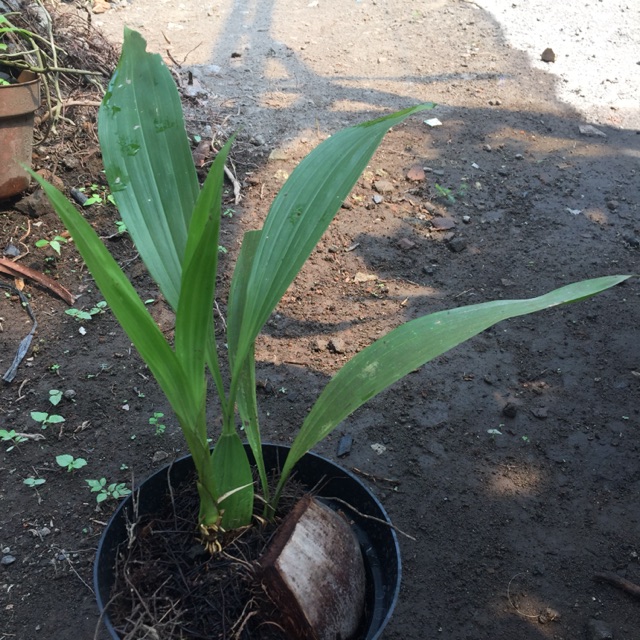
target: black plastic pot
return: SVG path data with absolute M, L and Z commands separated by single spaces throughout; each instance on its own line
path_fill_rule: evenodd
M 359 513 L 351 512 L 348 517 L 354 521 L 353 528 L 362 548 L 368 580 L 368 618 L 365 623 L 364 640 L 378 640 L 391 616 L 397 600 L 401 579 L 401 564 L 399 547 L 395 531 L 387 525 L 390 521 L 380 502 L 356 476 L 327 459 L 309 452 L 300 460 L 294 470 L 296 479 L 320 497 L 332 508 L 348 511 L 343 504 L 330 500 L 336 498 L 353 506 Z M 98 546 L 94 568 L 94 587 L 100 612 L 111 639 L 120 640 L 104 607 L 109 601 L 114 580 L 114 569 L 119 545 L 127 542 L 126 522 L 132 520 L 133 496 L 129 496 L 119 506 L 104 531 Z M 168 480 L 174 487 L 186 480 L 193 471 L 193 463 L 189 455 L 153 474 L 136 489 L 139 516 L 151 514 L 159 510 L 167 497 Z M 289 448 L 279 445 L 263 444 L 266 469 L 281 470 Z M 360 514 L 374 518 L 380 521 L 364 517 Z M 251 458 L 249 446 L 245 445 Z

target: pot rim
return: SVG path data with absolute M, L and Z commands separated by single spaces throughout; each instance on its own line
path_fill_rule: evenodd
M 402 574 L 402 565 L 398 537 L 389 517 L 381 502 L 364 482 L 348 469 L 321 455 L 310 451 L 303 456 L 294 469 L 308 456 L 326 465 L 333 467 L 363 490 L 367 496 L 374 504 L 382 518 L 373 518 L 377 521 L 377 526 L 386 525 L 392 554 L 396 567 L 395 583 L 387 594 L 388 607 L 383 618 L 377 621 L 378 628 L 371 636 L 367 630 L 366 640 L 378 640 L 390 619 L 396 606 L 400 590 Z M 107 525 L 103 530 L 98 545 L 93 570 L 93 585 L 102 623 L 113 638 L 118 637 L 106 612 L 109 602 L 103 599 L 99 557 L 105 552 L 106 542 L 110 528 L 133 499 L 134 494 L 138 493 L 143 485 L 161 475 L 166 476 L 169 468 L 193 457 L 187 454 L 160 468 L 140 482 L 133 490 L 131 494 L 122 500 L 110 518 Z M 271 447 L 277 451 L 291 449 L 288 445 L 267 442 L 263 442 L 262 447 Z M 249 445 L 244 443 L 251 463 L 255 464 Z M 362 525 L 354 525 L 354 531 L 362 542 L 361 538 L 358 534 L 358 529 Z M 370 561 L 371 557 L 363 547 L 363 553 Z M 330 497 L 320 495 L 319 497 L 330 501 Z M 376 591 L 376 601 L 380 596 Z

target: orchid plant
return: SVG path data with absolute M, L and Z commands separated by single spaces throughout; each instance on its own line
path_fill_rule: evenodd
M 253 516 L 255 491 L 252 469 L 240 435 L 243 431 L 255 459 L 266 518 L 273 514 L 281 492 L 297 461 L 363 403 L 422 365 L 500 321 L 595 295 L 625 280 L 628 276 L 603 277 L 572 284 L 533 299 L 489 302 L 431 314 L 403 324 L 358 353 L 330 381 L 307 416 L 292 445 L 275 491 L 270 492 L 262 452 L 256 393 L 254 345 L 260 331 L 366 167 L 386 132 L 409 116 L 434 106 L 425 103 L 339 132 L 325 140 L 297 166 L 274 200 L 261 230 L 246 231 L 232 278 L 227 305 L 226 349 L 216 342 L 213 319 L 224 169 L 232 138 L 218 154 L 200 189 L 185 129 L 179 94 L 170 73 L 158 55 L 147 54 L 145 41 L 135 32 L 126 29 L 121 59 L 100 108 L 98 129 L 107 180 L 121 216 L 149 272 L 176 313 L 174 344 L 168 343 L 135 290 L 91 226 L 61 193 L 35 174 L 62 219 L 109 306 L 156 379 L 176 415 L 195 463 L 200 504 L 198 527 L 210 550 L 218 549 L 221 532 L 249 525 Z M 211 452 L 206 418 L 208 369 L 215 383 L 222 415 L 222 427 Z M 225 352 L 230 374 L 223 376 L 219 359 Z

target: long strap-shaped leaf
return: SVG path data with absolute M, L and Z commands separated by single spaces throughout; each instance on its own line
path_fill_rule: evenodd
M 125 28 L 123 52 L 99 111 L 98 130 L 106 175 L 121 216 L 145 264 L 171 306 L 176 310 L 179 298 L 181 270 L 190 218 L 199 191 L 197 178 L 186 134 L 179 95 L 172 77 L 159 55 L 146 53 L 146 43 L 139 34 Z
M 369 399 L 412 371 L 500 321 L 590 297 L 631 277 L 626 275 L 602 277 L 571 284 L 532 299 L 489 302 L 435 313 L 413 320 L 397 328 L 367 347 L 346 364 L 331 380 L 308 415 L 292 446 L 283 470 L 278 492 L 286 480 L 293 466 L 302 455 L 331 432 L 339 423 Z
M 112 311 L 158 382 L 181 422 L 191 423 L 197 409 L 190 384 L 180 362 L 133 287 L 93 229 L 59 191 L 32 171 L 32 176 L 39 182 L 65 225 L 70 232 L 78 249 Z
M 257 335 L 280 299 L 297 274 L 360 176 L 389 128 L 400 123 L 410 115 L 433 107 L 433 104 L 423 104 L 338 132 L 320 144 L 297 166 L 273 202 L 264 225 L 247 286 L 247 303 L 242 320 L 238 348 L 236 367 L 241 365 Z

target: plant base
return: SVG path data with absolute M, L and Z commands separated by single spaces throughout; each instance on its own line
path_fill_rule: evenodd
M 117 574 L 123 575 L 122 561 L 129 555 L 129 531 L 132 523 L 138 522 L 133 535 L 145 550 L 159 534 L 183 525 L 185 533 L 181 534 L 182 548 L 170 542 L 161 561 L 154 562 L 150 568 L 131 563 L 126 578 L 130 579 L 133 568 L 153 596 L 164 579 L 157 572 L 179 555 L 188 565 L 175 574 L 182 580 L 190 581 L 187 591 L 194 592 L 204 579 L 208 581 L 198 596 L 202 601 L 194 606 L 199 610 L 203 601 L 210 610 L 229 606 L 230 598 L 225 590 L 227 579 L 206 567 L 208 560 L 193 535 L 196 509 L 189 514 L 176 511 L 169 523 L 160 523 L 155 516 L 165 504 L 180 506 L 184 500 L 178 498 L 179 487 L 186 482 L 190 487 L 193 468 L 191 458 L 184 458 L 149 478 L 137 491 L 120 505 L 105 531 L 99 545 L 94 571 L 94 583 L 99 607 L 110 635 L 114 640 L 123 637 L 110 617 L 120 595 L 112 590 Z M 342 501 L 354 506 L 358 513 L 349 514 L 349 519 L 363 555 L 367 580 L 365 614 L 355 638 L 363 640 L 373 640 L 378 638 L 389 618 L 396 602 L 400 581 L 399 549 L 394 531 L 385 523 L 387 516 L 378 501 L 356 477 L 327 460 L 309 453 L 297 466 L 296 479 L 308 488 L 320 487 L 317 492 L 324 502 L 338 510 L 348 511 Z M 239 638 L 257 638 L 250 623 L 259 617 L 242 614 L 246 601 L 231 618 Z M 277 471 L 285 459 L 287 448 L 265 444 L 265 460 L 268 468 Z M 188 614 L 187 606 L 180 596 L 169 594 L 165 601 L 181 616 Z M 227 626 L 217 633 L 209 633 L 208 638 L 234 637 Z M 240 574 L 243 566 L 257 567 L 257 563 L 237 562 L 237 569 Z M 279 638 L 287 637 L 281 634 L 264 637 Z M 170 638 L 169 633 L 163 633 L 161 637 Z M 171 481 L 172 491 L 166 488 Z M 260 589 L 252 594 L 258 597 Z

